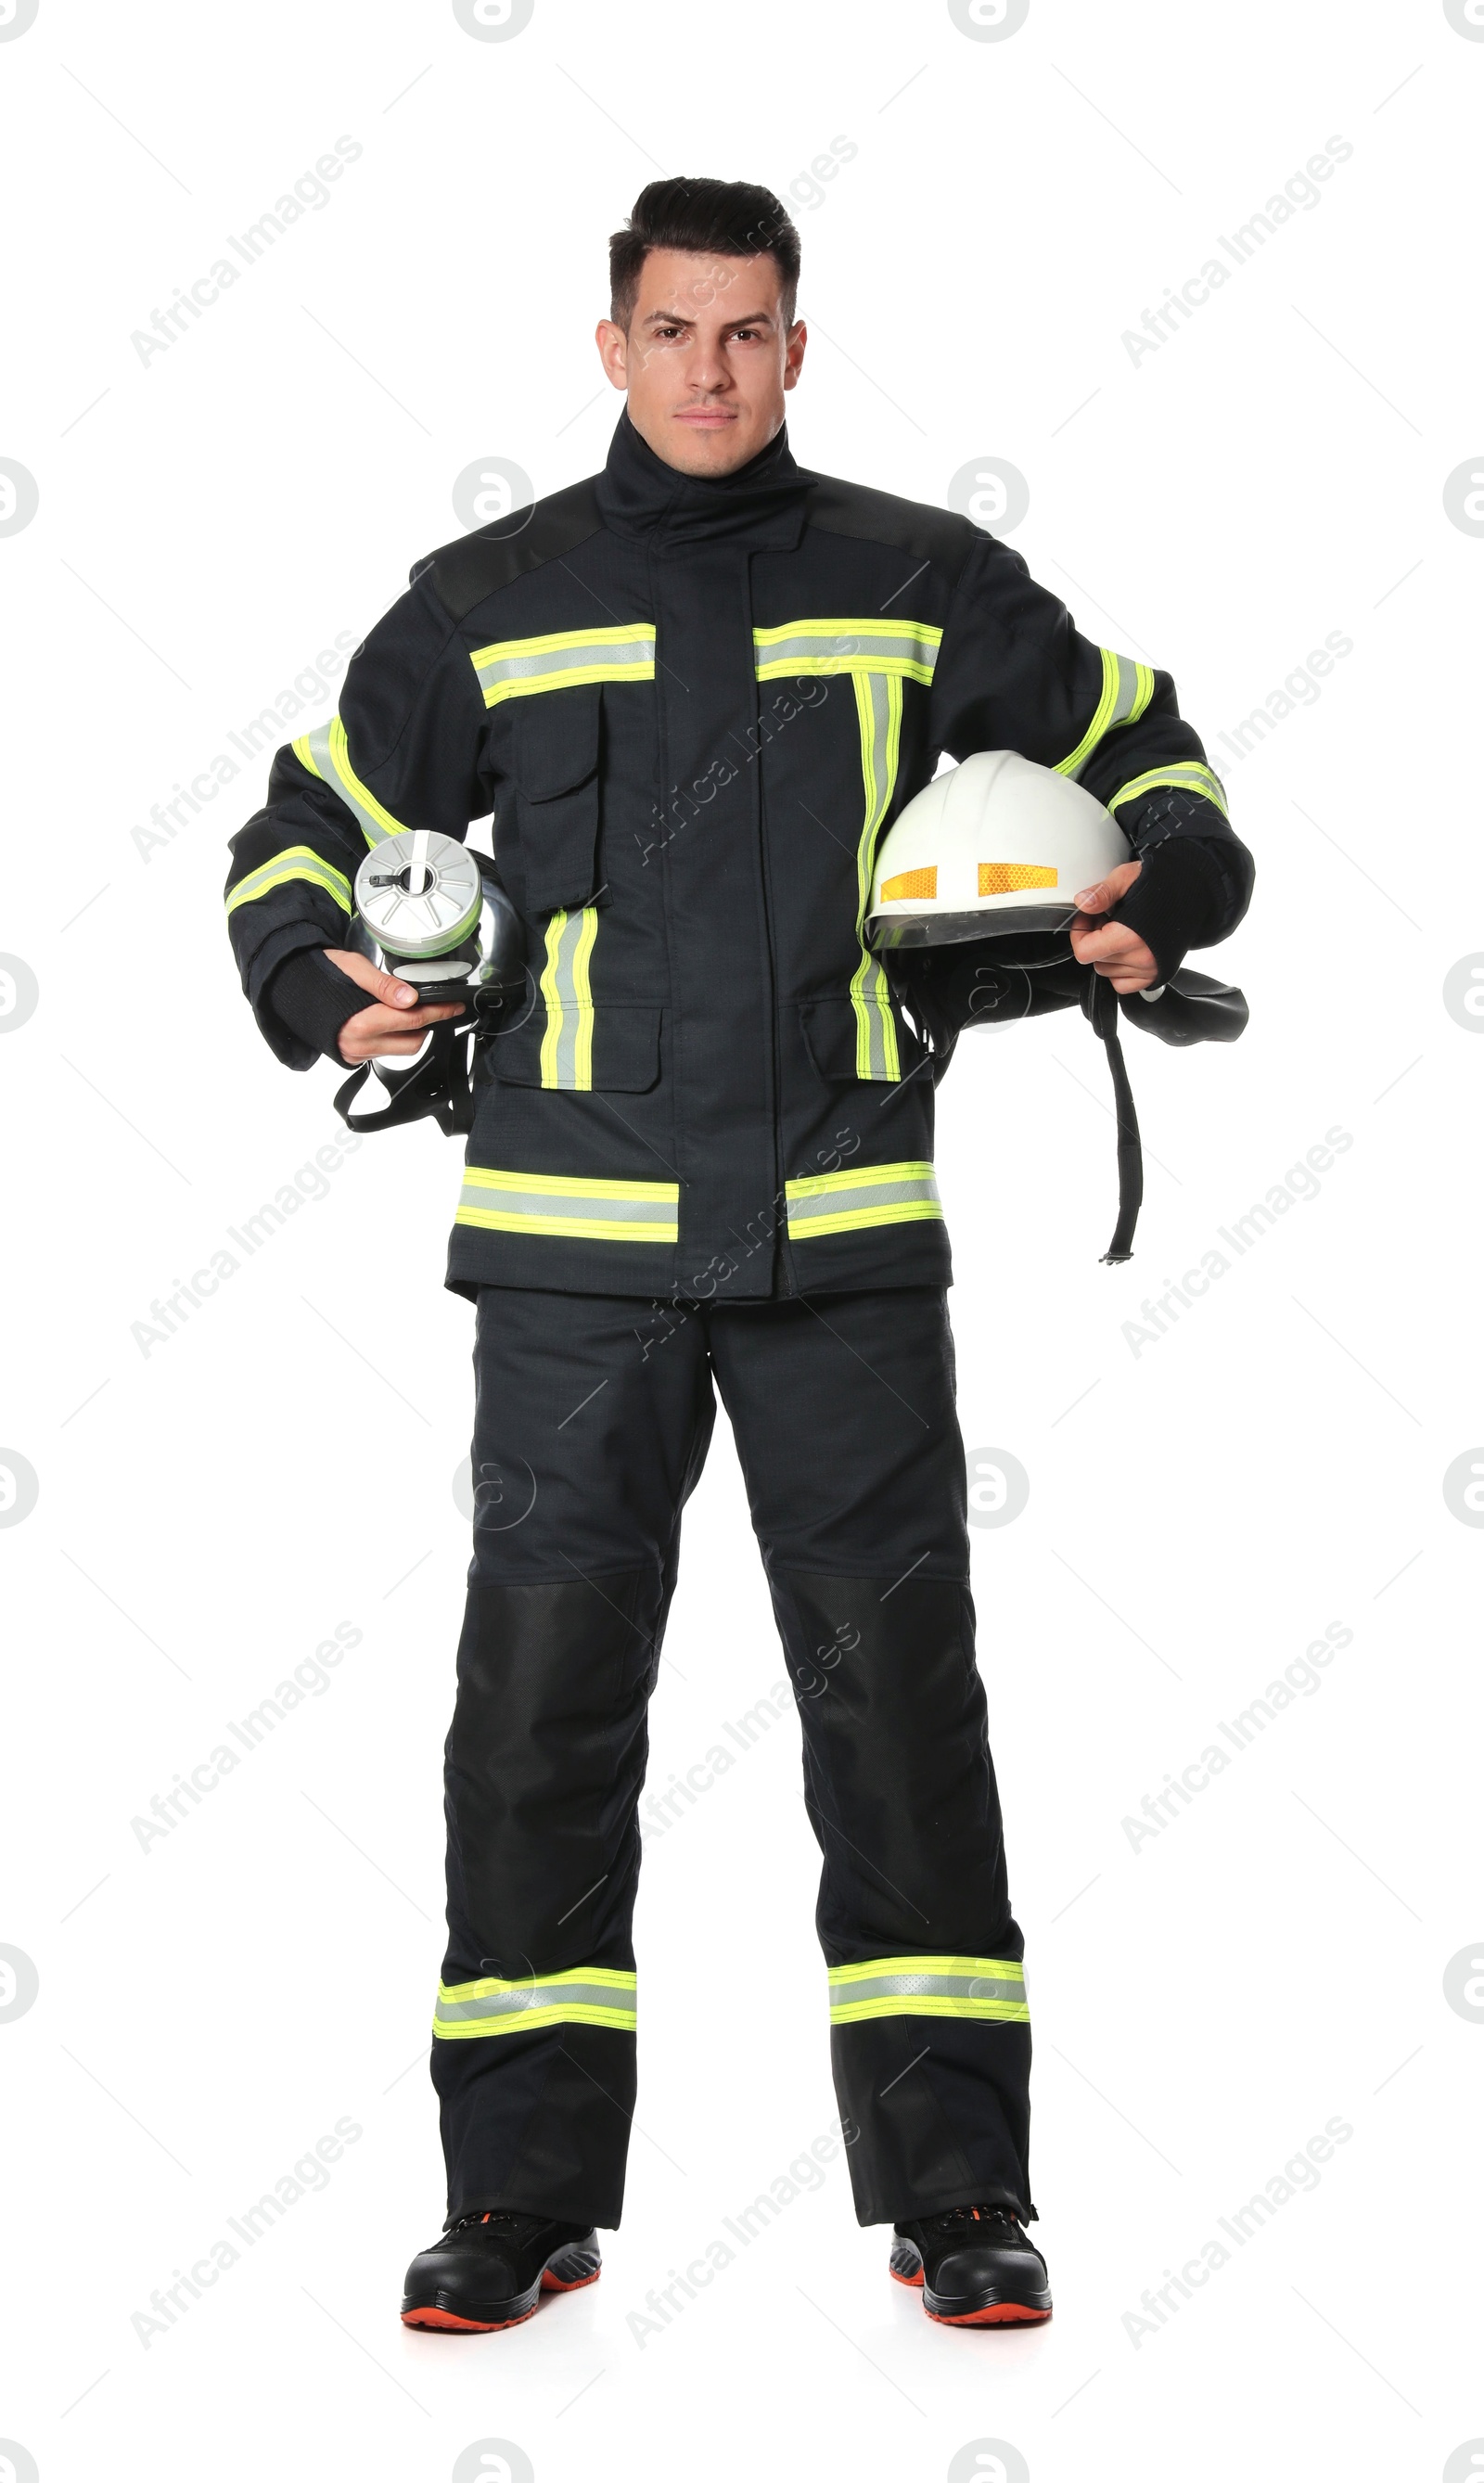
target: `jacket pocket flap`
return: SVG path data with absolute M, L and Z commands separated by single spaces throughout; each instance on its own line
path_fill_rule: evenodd
M 538 694 L 514 701 L 512 768 L 520 792 L 527 801 L 541 803 L 575 789 L 595 774 L 598 763 L 600 690 L 596 684 Z
M 596 1005 L 591 1015 L 591 1088 L 596 1091 L 642 1092 L 653 1087 L 659 1078 L 662 1009 L 623 1003 Z M 490 1049 L 490 1067 L 498 1083 L 529 1087 L 572 1085 L 586 1069 L 575 1066 L 585 1050 L 549 1036 L 547 1009 L 539 1004 L 526 1024 L 495 1037 Z

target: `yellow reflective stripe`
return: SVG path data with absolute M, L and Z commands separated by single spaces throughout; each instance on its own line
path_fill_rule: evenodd
M 789 1240 L 798 1241 L 852 1230 L 915 1220 L 942 1220 L 943 1213 L 931 1161 L 908 1161 L 894 1163 L 859 1165 L 840 1172 L 804 1177 L 785 1183 Z
M 914 681 L 930 687 L 942 634 L 941 627 L 910 620 L 811 617 L 753 632 L 758 680 L 868 671 Z
M 938 1956 L 883 1958 L 829 1970 L 832 2024 L 844 2024 L 891 2016 L 929 2016 L 1020 2023 L 1029 2022 L 1022 1967 L 1018 1961 Z
M 858 883 L 857 935 L 861 958 L 851 979 L 850 994 L 857 1021 L 857 1076 L 863 1081 L 900 1081 L 900 1058 L 889 987 L 884 968 L 864 943 L 863 926 L 870 894 L 877 839 L 893 792 L 898 768 L 902 711 L 901 678 L 858 670 L 853 675 L 861 737 L 865 814 L 857 858 Z
M 1101 647 L 1102 686 L 1091 722 L 1076 747 L 1064 759 L 1056 762 L 1055 771 L 1076 778 L 1107 731 L 1135 722 L 1146 712 L 1153 693 L 1154 678 L 1152 668 Z
M 554 1087 L 558 1084 L 557 1061 L 565 1015 L 559 975 L 562 938 L 569 919 L 566 910 L 558 909 L 551 917 L 545 932 L 545 963 L 541 978 L 541 988 L 546 1006 L 546 1022 L 540 1054 L 543 1087 Z
M 488 708 L 515 698 L 597 681 L 649 681 L 654 679 L 655 631 L 652 625 L 633 624 L 599 627 L 493 643 L 472 653 L 471 659 Z
M 1163 787 L 1184 789 L 1211 802 L 1225 817 L 1230 817 L 1223 784 L 1209 767 L 1195 761 L 1183 761 L 1153 768 L 1126 784 L 1110 797 L 1107 806 L 1111 813 L 1124 803 L 1153 789 Z
M 439 1983 L 433 2031 L 437 2040 L 457 2040 L 537 2031 L 562 2022 L 604 2025 L 624 2033 L 637 2030 L 637 1979 L 632 1971 L 589 1967 L 514 1981 L 487 1980 L 450 1987 Z
M 248 874 L 229 891 L 225 902 L 228 915 L 242 904 L 254 901 L 278 886 L 299 879 L 324 889 L 346 915 L 352 911 L 351 885 L 347 877 L 308 847 L 289 847 Z
M 543 1087 L 590 1091 L 593 1083 L 593 1043 L 595 1017 L 589 966 L 597 932 L 598 909 L 586 907 L 574 918 L 560 908 L 551 918 L 545 935 L 545 963 L 540 985 L 546 1003 L 546 1023 L 540 1051 Z
M 468 1165 L 455 1222 L 482 1229 L 559 1238 L 595 1239 L 624 1242 L 670 1244 L 678 1241 L 678 1184 L 506 1171 Z
M 597 929 L 598 915 L 596 906 L 583 909 L 581 931 L 577 940 L 572 965 L 577 1015 L 577 1027 L 574 1050 L 574 1085 L 581 1090 L 591 1090 L 593 1083 L 594 1007 L 590 975 L 590 962 Z
M 357 775 L 350 759 L 346 730 L 337 712 L 329 722 L 297 740 L 291 746 L 303 764 L 337 791 L 355 814 L 369 846 L 374 846 L 384 838 L 401 832 L 405 824 L 388 812 Z

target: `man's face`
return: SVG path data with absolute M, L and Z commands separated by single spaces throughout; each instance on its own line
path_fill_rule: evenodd
M 605 372 L 615 387 L 627 391 L 629 416 L 649 446 L 673 468 L 700 477 L 723 477 L 749 462 L 773 439 L 784 420 L 784 393 L 796 385 L 807 342 L 804 323 L 784 324 L 781 300 L 781 271 L 771 254 L 737 257 L 655 250 L 645 259 L 628 331 L 606 319 L 598 324 L 596 338 Z

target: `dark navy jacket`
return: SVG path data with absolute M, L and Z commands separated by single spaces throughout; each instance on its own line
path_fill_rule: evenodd
M 948 1281 L 948 1245 L 933 1174 L 933 1080 L 925 1053 L 861 931 L 876 843 L 947 755 L 1008 747 L 1075 777 L 1114 812 L 1137 853 L 1183 839 L 1211 894 L 1200 938 L 1223 937 L 1246 904 L 1249 862 L 1168 676 L 1089 642 L 1016 554 L 965 519 L 798 468 L 782 435 L 748 468 L 719 483 L 685 478 L 654 456 L 623 416 L 602 473 L 436 551 L 351 661 L 337 717 L 277 755 L 266 807 L 234 838 L 228 916 L 246 989 L 273 1049 L 297 1067 L 313 1054 L 276 1014 L 269 982 L 295 950 L 342 944 L 357 864 L 370 842 L 409 825 L 460 837 L 492 810 L 496 866 L 527 927 L 528 1005 L 488 1048 L 451 1249 L 449 1282 L 707 1299 Z

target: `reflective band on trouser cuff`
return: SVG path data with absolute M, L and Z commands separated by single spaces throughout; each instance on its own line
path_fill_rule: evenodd
M 788 1236 L 793 1242 L 849 1230 L 914 1220 L 943 1220 L 932 1164 L 923 1161 L 854 1167 L 850 1170 L 791 1180 L 786 1185 Z
M 1024 2023 L 1029 2021 L 1022 1966 L 1015 1961 L 938 1956 L 888 1958 L 829 1969 L 832 2025 L 893 2016 L 943 2016 Z
M 591 1091 L 594 1014 L 589 967 L 598 922 L 597 908 L 589 907 L 572 917 L 561 909 L 552 915 L 545 936 L 545 966 L 540 981 L 546 1007 L 546 1026 L 541 1049 L 542 1086 Z
M 678 1241 L 678 1185 L 494 1170 L 467 1165 L 456 1223 L 489 1230 L 630 1242 L 672 1244 Z
M 351 763 L 346 731 L 337 713 L 329 723 L 295 740 L 291 746 L 300 762 L 337 791 L 357 817 L 369 846 L 402 831 L 406 824 L 387 812 L 357 775 Z
M 637 1987 L 635 1973 L 596 1966 L 516 1982 L 486 1980 L 451 1987 L 439 1985 L 433 2030 L 436 2039 L 468 2039 L 535 2031 L 564 2023 L 598 2025 L 628 2033 L 636 2032 Z
M 347 915 L 352 911 L 351 886 L 347 877 L 308 847 L 290 847 L 246 875 L 227 893 L 226 911 L 259 898 L 280 885 L 296 880 L 308 882 L 326 891 Z
M 1055 771 L 1076 778 L 1107 732 L 1115 727 L 1135 722 L 1146 710 L 1153 694 L 1154 677 L 1150 667 L 1106 649 L 1099 649 L 1102 666 L 1102 689 L 1090 725 L 1075 748 L 1064 759 L 1056 762 Z
M 758 680 L 868 671 L 913 679 L 926 686 L 931 683 L 942 633 L 940 627 L 909 621 L 888 622 L 877 619 L 810 619 L 753 632 Z
M 871 889 L 877 839 L 893 793 L 898 767 L 902 708 L 902 679 L 897 675 L 857 671 L 853 676 L 861 736 L 865 813 L 858 852 L 858 906 L 855 930 L 861 945 L 861 961 L 852 977 L 850 991 L 857 1026 L 856 1077 L 864 1081 L 898 1082 L 901 1075 L 896 1028 L 888 977 L 879 959 L 865 947 L 862 930 Z
M 655 631 L 651 625 L 621 625 L 498 642 L 473 652 L 471 658 L 488 708 L 512 698 L 595 682 L 630 681 L 647 681 L 654 680 Z
M 1152 769 L 1125 785 L 1109 798 L 1107 808 L 1114 812 L 1125 802 L 1161 787 L 1184 789 L 1212 803 L 1226 818 L 1229 814 L 1224 788 L 1220 780 L 1209 767 L 1196 761 L 1177 762 Z

